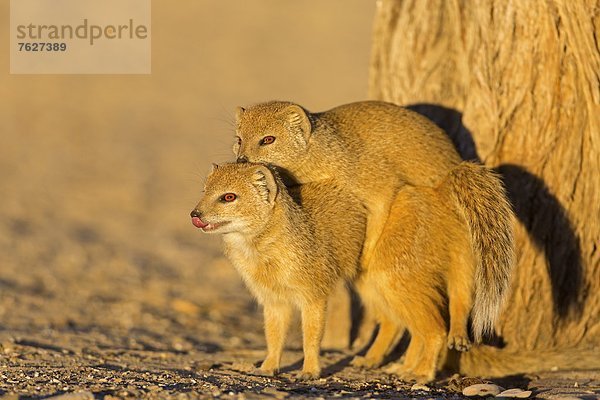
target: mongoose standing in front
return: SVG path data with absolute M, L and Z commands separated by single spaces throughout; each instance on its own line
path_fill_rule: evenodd
M 264 373 L 271 374 L 278 371 L 285 338 L 293 307 L 301 311 L 303 337 L 304 363 L 300 377 L 304 379 L 317 378 L 320 374 L 319 351 L 325 323 L 325 314 L 328 296 L 341 279 L 351 280 L 356 276 L 364 235 L 365 216 L 358 201 L 338 190 L 334 181 L 303 185 L 297 192 L 290 194 L 277 175 L 264 165 L 247 163 L 215 166 L 207 178 L 203 197 L 191 214 L 194 225 L 206 232 L 223 233 L 226 254 L 243 278 L 252 293 L 263 306 L 267 352 L 267 356 L 260 368 Z
M 436 189 L 405 186 L 394 199 L 389 217 L 369 264 L 358 272 L 361 246 L 364 239 L 365 212 L 356 199 L 342 194 L 333 181 L 310 183 L 289 189 L 265 165 L 246 163 L 217 166 L 207 178 L 204 196 L 192 213 L 192 223 L 206 232 L 222 232 L 228 256 L 264 308 L 268 354 L 261 366 L 262 371 L 269 374 L 278 371 L 285 336 L 293 305 L 301 309 L 303 326 L 305 359 L 301 378 L 316 378 L 319 374 L 318 356 L 327 298 L 339 279 L 354 281 L 365 304 L 377 317 L 380 327 L 377 338 L 365 357 L 355 357 L 354 365 L 371 367 L 380 365 L 402 327 L 407 327 L 412 336 L 404 364 L 391 366 L 392 371 L 405 378 L 426 382 L 434 378 L 442 347 L 449 329 L 456 348 L 468 346 L 467 321 L 472 302 L 476 266 L 470 245 L 468 229 L 451 205 L 445 205 L 441 199 L 451 175 Z M 449 300 L 449 322 L 446 318 L 446 296 Z
M 486 167 L 467 162 L 463 162 L 446 134 L 432 122 L 414 112 L 389 103 L 371 101 L 348 104 L 320 113 L 311 113 L 295 103 L 274 101 L 253 106 L 247 109 L 239 108 L 237 114 L 237 141 L 233 148 L 239 160 L 269 163 L 279 168 L 281 172 L 299 184 L 329 180 L 337 181 L 344 195 L 354 195 L 367 210 L 366 236 L 362 254 L 362 266 L 368 265 L 385 225 L 393 199 L 405 184 L 433 188 L 449 176 L 444 201 L 452 204 L 468 227 L 474 256 L 480 266 L 476 269 L 474 302 L 471 314 L 475 338 L 478 342 L 484 333 L 491 332 L 506 294 L 513 266 L 513 214 L 501 182 L 495 174 Z M 451 336 L 448 346 L 456 342 Z

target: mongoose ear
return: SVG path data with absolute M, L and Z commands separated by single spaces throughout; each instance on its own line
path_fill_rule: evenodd
M 273 204 L 276 198 L 278 192 L 278 188 L 277 183 L 273 174 L 267 167 L 263 166 L 258 166 L 253 176 L 253 184 L 258 190 L 263 199 L 269 203 L 269 204 Z
M 287 116 L 286 126 L 290 132 L 302 136 L 307 142 L 311 133 L 312 129 L 311 123 L 306 111 L 301 107 L 297 105 L 293 104 L 286 108 Z
M 215 163 L 212 163 L 211 166 L 211 171 L 210 171 L 211 173 L 215 171 L 219 168 L 219 165 Z
M 242 116 L 245 111 L 246 110 L 242 107 L 237 107 L 236 110 L 236 121 L 238 121 L 240 120 Z

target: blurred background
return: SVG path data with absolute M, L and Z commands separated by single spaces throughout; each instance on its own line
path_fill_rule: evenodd
M 204 177 L 211 163 L 232 160 L 234 107 L 274 99 L 293 100 L 316 112 L 366 97 L 373 2 L 361 0 L 293 1 L 264 0 L 244 1 L 154 0 L 152 11 L 152 74 L 148 76 L 80 76 L 9 75 L 8 44 L 9 1 L 0 2 L 4 40 L 0 41 L 3 72 L 0 76 L 0 334 L 45 334 L 58 344 L 61 330 L 71 332 L 98 329 L 105 341 L 139 340 L 157 347 L 165 346 L 161 332 L 177 339 L 179 348 L 191 347 L 195 339 L 216 334 L 235 342 L 255 340 L 243 337 L 245 310 L 251 310 L 250 334 L 262 341 L 257 311 L 233 268 L 222 259 L 219 238 L 202 234 L 191 225 L 188 214 L 197 202 Z M 87 339 L 69 339 L 70 346 Z

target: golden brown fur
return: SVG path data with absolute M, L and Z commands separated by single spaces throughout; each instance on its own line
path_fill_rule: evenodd
M 233 146 L 238 159 L 271 163 L 298 184 L 332 180 L 338 182 L 342 192 L 356 197 L 365 208 L 367 217 L 366 237 L 361 259 L 363 270 L 357 285 L 364 301 L 380 321 L 380 334 L 366 356 L 355 360 L 356 365 L 377 366 L 399 333 L 400 326 L 407 326 L 413 337 L 403 367 L 393 368 L 395 372 L 425 381 L 433 378 L 448 331 L 447 347 L 465 350 L 470 346 L 467 330 L 468 317 L 472 316 L 473 335 L 477 341 L 492 330 L 506 294 L 513 263 L 513 214 L 501 182 L 493 172 L 483 166 L 461 161 L 451 142 L 441 130 L 430 121 L 411 111 L 384 102 L 362 102 L 344 105 L 322 113 L 311 113 L 296 104 L 285 102 L 268 102 L 245 109 L 237 109 L 237 143 Z M 447 327 L 442 316 L 447 296 L 450 321 Z
M 238 110 L 237 121 L 238 140 L 233 149 L 239 159 L 273 164 L 296 182 L 302 184 L 330 179 L 337 181 L 343 193 L 354 195 L 367 210 L 366 237 L 362 255 L 362 265 L 368 265 L 382 233 L 394 198 L 405 184 L 421 187 L 435 187 L 445 181 L 439 192 L 443 202 L 451 204 L 468 228 L 471 249 L 478 264 L 475 286 L 477 300 L 474 305 L 473 320 L 474 335 L 477 340 L 492 328 L 507 292 L 513 261 L 512 212 L 500 180 L 487 168 L 470 163 L 463 163 L 446 134 L 429 120 L 411 111 L 388 103 L 371 101 L 347 104 L 322 113 L 310 113 L 298 105 L 287 102 L 269 102 Z M 271 144 L 264 144 L 263 140 L 267 135 L 275 138 Z
M 337 187 L 335 181 L 324 181 L 305 185 L 289 193 L 279 178 L 262 164 L 228 164 L 216 167 L 207 178 L 204 194 L 191 216 L 200 219 L 203 229 L 223 234 L 226 255 L 240 273 L 250 290 L 264 308 L 265 333 L 269 352 L 260 369 L 265 373 L 271 374 L 277 372 L 293 307 L 300 309 L 302 319 L 304 362 L 301 378 L 316 378 L 320 375 L 319 348 L 323 333 L 328 296 L 340 280 L 352 280 L 356 274 L 363 241 L 365 220 L 359 203 L 351 196 L 344 195 Z M 235 193 L 236 199 L 227 203 L 223 198 L 226 193 Z

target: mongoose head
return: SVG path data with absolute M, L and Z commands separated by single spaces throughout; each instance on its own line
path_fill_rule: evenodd
M 308 113 L 301 106 L 288 102 L 278 102 L 274 101 L 253 106 L 247 109 L 238 107 L 236 118 L 236 141 L 233 148 L 234 153 L 239 161 L 259 162 L 272 164 L 283 170 L 293 171 L 299 164 L 303 164 L 308 157 L 308 144 L 311 132 L 311 124 Z
M 279 192 L 278 179 L 269 168 L 261 164 L 243 163 L 245 164 L 224 164 L 219 166 L 215 164 L 206 179 L 203 196 L 198 204 L 191 213 L 192 223 L 197 227 L 208 233 L 216 232 L 221 233 L 255 233 L 260 231 L 270 219 Z

